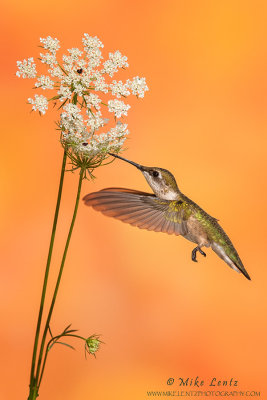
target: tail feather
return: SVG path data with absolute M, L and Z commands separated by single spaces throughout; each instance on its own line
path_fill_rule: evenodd
M 251 279 L 244 266 L 242 262 L 234 248 L 233 248 L 231 253 L 227 254 L 225 250 L 222 246 L 215 242 L 213 242 L 211 246 L 213 251 L 222 259 L 234 270 L 239 273 L 242 273 L 248 280 L 252 280 Z

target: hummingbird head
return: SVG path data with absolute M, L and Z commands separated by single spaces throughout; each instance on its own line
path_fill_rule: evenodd
M 113 156 L 129 163 L 133 165 L 139 169 L 142 173 L 156 196 L 163 199 L 172 200 L 178 200 L 180 192 L 177 185 L 176 181 L 174 177 L 168 170 L 157 167 L 146 167 L 126 159 L 115 154 L 108 153 Z

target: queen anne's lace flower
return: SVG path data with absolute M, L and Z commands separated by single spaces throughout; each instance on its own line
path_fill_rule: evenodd
M 65 104 L 64 109 L 68 115 L 72 118 L 78 118 L 80 116 L 81 110 L 76 104 L 70 103 L 66 105 Z
M 35 87 L 39 87 L 43 89 L 53 89 L 54 85 L 54 81 L 48 76 L 40 75 L 42 76 L 38 77 L 36 84 L 35 82 Z
M 96 48 L 103 48 L 104 46 L 102 42 L 95 36 L 96 37 L 90 37 L 86 32 L 84 35 L 84 39 L 83 37 L 82 40 L 84 47 L 85 51 L 88 51 L 89 49 Z
M 116 82 L 118 81 L 113 80 L 112 84 L 110 84 L 111 92 L 112 90 L 112 95 L 117 96 L 115 97 L 120 98 L 121 96 L 126 97 L 130 95 L 130 93 L 128 83 L 125 84 L 121 81 Z
M 127 57 L 122 55 L 120 52 L 120 51 L 117 50 L 115 53 L 109 53 L 109 57 L 112 62 L 120 68 L 127 68 L 129 65 L 127 61 Z
M 133 78 L 131 82 L 131 80 L 127 80 L 127 84 L 130 89 L 131 89 L 132 93 L 133 94 L 143 99 L 145 91 L 148 91 L 148 88 L 146 84 L 146 80 L 145 78 L 141 78 L 137 76 L 138 77 Z
M 108 105 L 109 111 L 114 113 L 117 118 L 119 118 L 123 115 L 127 115 L 127 112 L 130 107 L 130 105 L 127 105 L 122 101 L 116 99 L 114 100 L 110 100 L 108 101 Z
M 48 52 L 49 53 L 42 54 L 44 53 L 40 53 L 40 57 L 41 57 L 40 59 L 42 63 L 47 64 L 52 67 L 53 67 L 54 64 L 57 64 L 57 62 L 55 54 L 52 54 Z
M 103 56 L 101 50 L 104 46 L 98 38 L 84 34 L 83 41 L 83 50 L 76 48 L 68 48 L 68 53 L 62 56 L 62 60 L 59 60 L 57 53 L 60 47 L 60 43 L 58 39 L 50 37 L 40 39 L 41 46 L 46 52 L 40 54 L 40 61 L 48 66 L 48 75 L 37 75 L 36 67 L 33 58 L 17 62 L 18 69 L 17 76 L 25 78 L 37 78 L 34 88 L 54 90 L 54 95 L 49 96 L 49 100 L 44 96 L 38 94 L 28 100 L 34 110 L 44 114 L 48 108 L 48 104 L 50 100 L 54 103 L 59 100 L 61 112 L 58 124 L 61 131 L 61 144 L 67 147 L 75 156 L 92 158 L 97 157 L 98 162 L 106 158 L 108 152 L 119 152 L 129 132 L 126 124 L 120 123 L 119 119 L 127 114 L 130 106 L 118 98 L 127 98 L 131 93 L 139 97 L 144 97 L 144 93 L 148 90 L 145 78 L 136 77 L 125 82 L 113 80 L 111 84 L 105 75 L 113 76 L 119 69 L 128 67 L 127 57 L 122 55 L 118 50 L 113 53 L 109 53 L 109 58 L 102 63 Z M 109 112 L 113 113 L 116 120 L 116 126 L 108 127 L 109 121 L 106 116 Z M 109 93 L 111 98 L 106 99 Z
M 102 117 L 102 115 L 100 111 L 95 112 L 97 113 L 93 113 L 89 112 L 88 117 L 87 126 L 89 126 L 92 133 L 93 132 L 94 132 L 105 125 L 105 121 Z
M 60 43 L 58 39 L 54 39 L 49 36 L 46 38 L 40 38 L 40 41 L 43 45 L 43 47 L 52 53 L 55 53 L 60 47 Z
M 125 68 L 129 66 L 129 65 L 127 62 L 127 58 L 126 56 L 122 56 L 122 54 L 118 50 L 114 53 L 109 53 L 109 60 L 105 61 L 103 64 L 104 67 L 102 71 L 104 73 L 108 73 L 112 78 L 114 74 L 116 72 L 118 72 L 118 68 Z
M 32 57 L 25 60 L 25 59 L 21 62 L 22 61 L 17 61 L 17 64 L 18 70 L 15 74 L 19 77 L 26 78 L 35 78 L 37 74 L 36 67 L 35 62 L 34 64 L 34 60 Z
M 105 78 L 99 71 L 95 71 L 92 75 L 92 83 L 94 86 L 96 91 L 105 92 L 103 93 L 108 93 L 108 87 L 109 87 L 107 83 L 105 82 Z
M 46 97 L 42 95 L 36 95 L 33 97 L 35 97 L 34 99 L 30 98 L 28 98 L 28 102 L 33 105 L 32 109 L 35 111 L 39 111 L 40 113 L 45 114 L 45 113 L 48 108 L 48 101 Z
M 73 49 L 68 49 L 68 51 L 70 54 L 72 59 L 76 61 L 78 61 L 81 56 L 82 56 L 83 52 L 81 51 L 77 48 L 71 48 Z
M 89 58 L 88 67 L 92 69 L 99 66 L 101 62 L 101 59 L 103 59 L 102 52 L 97 48 L 92 48 L 94 49 L 89 49 L 87 53 L 87 57 Z
M 99 96 L 93 93 L 89 93 L 89 95 L 84 96 L 86 102 L 88 107 L 93 107 L 97 110 L 101 109 L 100 108 L 101 98 L 99 98 Z
M 48 69 L 48 73 L 53 77 L 56 77 L 60 79 L 61 81 L 64 77 L 64 74 L 62 70 L 59 66 L 53 66 L 53 64 L 51 69 Z
M 60 95 L 59 99 L 61 102 L 65 101 L 67 99 L 71 99 L 71 98 L 73 94 L 73 93 L 68 86 L 65 86 L 61 85 L 60 88 L 57 93 L 58 93 L 59 97 Z

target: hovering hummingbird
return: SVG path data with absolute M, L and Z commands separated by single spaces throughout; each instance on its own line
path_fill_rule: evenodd
M 247 279 L 251 279 L 243 265 L 241 260 L 231 241 L 219 224 L 217 220 L 208 214 L 180 191 L 173 175 L 166 169 L 155 167 L 147 167 L 126 159 L 115 154 L 109 153 L 113 156 L 129 163 L 136 167 L 141 171 L 154 193 L 154 194 L 123 188 L 108 188 L 92 193 L 86 195 L 83 199 L 86 205 L 90 206 L 106 215 L 138 227 L 144 229 L 171 234 L 180 235 L 197 245 L 192 251 L 192 261 L 197 262 L 196 256 L 198 251 L 203 256 L 207 256 L 201 247 L 209 247 L 234 270 L 244 275 Z

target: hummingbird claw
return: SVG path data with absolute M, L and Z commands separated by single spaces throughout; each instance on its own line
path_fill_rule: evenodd
M 206 257 L 206 253 L 200 248 L 198 249 L 202 256 L 203 255 L 205 257 Z
M 198 247 L 197 247 L 193 249 L 192 252 L 192 261 L 197 262 L 196 257 L 196 253 L 198 249 Z
M 198 246 L 192 250 L 192 261 L 197 262 L 196 255 L 197 251 L 199 251 L 201 255 L 205 256 L 206 258 L 206 253 Z

